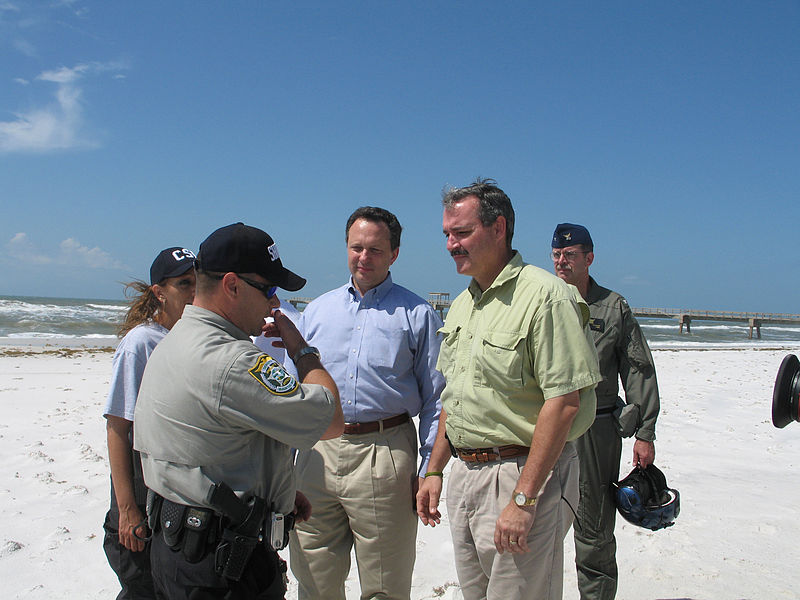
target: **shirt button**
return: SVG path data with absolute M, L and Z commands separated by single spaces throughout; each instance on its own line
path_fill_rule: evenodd
M 356 349 L 352 349 L 352 352 L 355 353 L 356 353 Z
M 351 374 L 349 376 L 351 380 L 353 378 L 353 374 Z
M 350 405 L 353 403 L 351 401 L 347 401 L 347 404 Z

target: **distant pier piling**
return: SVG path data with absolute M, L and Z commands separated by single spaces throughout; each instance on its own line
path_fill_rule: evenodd
M 748 338 L 753 339 L 754 329 L 758 339 L 761 339 L 761 325 L 766 324 L 800 324 L 800 314 L 764 313 L 756 313 L 694 310 L 654 308 L 631 308 L 636 317 L 661 318 L 674 318 L 678 320 L 680 333 L 683 333 L 685 324 L 687 334 L 691 332 L 691 321 L 696 320 L 743 322 L 748 324 Z
M 748 338 L 752 340 L 753 334 L 753 330 L 755 327 L 757 334 L 757 338 L 761 340 L 761 320 L 756 318 L 749 318 L 749 333 Z

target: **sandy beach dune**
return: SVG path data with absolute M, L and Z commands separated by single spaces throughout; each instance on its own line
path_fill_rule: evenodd
M 800 597 L 794 578 L 800 535 L 800 424 L 794 423 L 779 431 L 769 422 L 773 381 L 783 356 L 794 349 L 778 348 L 769 350 L 654 351 L 663 401 L 658 431 L 656 463 L 664 470 L 670 484 L 681 492 L 681 514 L 673 528 L 652 533 L 618 520 L 617 532 L 621 578 L 618 599 L 772 599 Z M 70 598 L 107 599 L 115 597 L 119 586 L 102 553 L 102 520 L 108 504 L 109 485 L 104 423 L 101 414 L 111 368 L 111 352 L 92 348 L 70 353 L 50 346 L 29 349 L 35 354 L 18 354 L 7 344 L 0 348 L 0 406 L 5 414 L 0 425 L 0 574 L 4 598 Z M 459 598 L 446 517 L 438 528 L 420 528 L 412 599 Z M 564 599 L 577 600 L 571 534 L 568 538 Z M 348 581 L 348 599 L 359 597 L 355 572 Z M 624 461 L 630 461 L 630 441 L 624 448 Z M 287 597 L 295 597 L 293 582 Z

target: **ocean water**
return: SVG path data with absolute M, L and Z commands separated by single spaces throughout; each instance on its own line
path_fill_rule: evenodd
M 16 296 L 0 296 L 0 337 L 17 338 L 107 338 L 110 344 L 116 340 L 116 330 L 123 318 L 127 309 L 127 303 L 120 301 L 81 299 L 28 297 Z
M 749 327 L 747 323 L 741 322 L 702 321 L 693 318 L 691 324 L 691 333 L 681 333 L 677 319 L 661 318 L 638 318 L 639 322 L 652 349 L 713 349 L 736 348 L 800 348 L 800 321 L 797 325 L 777 324 L 761 325 L 761 339 L 756 338 L 757 332 L 753 330 L 753 339 L 748 339 Z
M 123 301 L 84 299 L 25 297 L 18 296 L 0 296 L 0 338 L 107 338 L 112 345 L 116 342 L 116 330 L 127 309 L 127 303 Z M 666 349 L 767 348 L 800 348 L 800 325 L 763 325 L 761 329 L 762 339 L 748 339 L 748 328 L 746 323 L 692 320 L 690 333 L 680 333 L 677 319 L 639 318 L 640 323 L 652 349 Z

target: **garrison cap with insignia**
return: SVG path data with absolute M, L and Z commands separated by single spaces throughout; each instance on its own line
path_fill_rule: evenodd
M 593 241 L 586 227 L 580 225 L 568 223 L 562 223 L 557 225 L 552 238 L 552 248 L 562 248 L 575 245 L 586 245 L 589 249 L 593 249 Z

